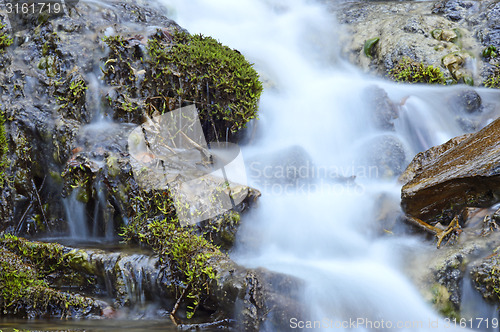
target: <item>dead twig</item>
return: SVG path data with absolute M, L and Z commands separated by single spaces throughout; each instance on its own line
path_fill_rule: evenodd
M 185 288 L 180 296 L 177 300 L 170 314 L 170 318 L 175 325 L 178 326 L 177 317 L 176 319 L 175 315 L 179 307 L 181 302 L 190 286 L 190 284 L 188 284 L 186 288 Z

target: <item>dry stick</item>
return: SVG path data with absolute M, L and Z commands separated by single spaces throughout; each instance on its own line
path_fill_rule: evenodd
M 192 144 L 198 151 L 204 155 L 204 157 L 210 160 L 211 154 L 209 150 L 200 145 L 194 141 L 189 137 L 182 131 L 180 133 L 182 134 L 184 138 L 188 140 L 188 142 Z
M 460 226 L 458 220 L 458 216 L 455 216 L 451 222 L 450 223 L 447 229 L 443 231 L 441 231 L 441 233 L 438 237 L 437 249 L 438 248 L 440 248 L 440 246 L 445 237 L 454 231 L 458 231 L 460 230 Z
M 30 200 L 30 202 L 28 206 L 22 216 L 18 224 L 15 229 L 15 234 L 18 234 L 22 228 L 23 224 L 24 224 L 24 220 L 28 211 L 32 208 L 33 200 Z
M 175 304 L 170 314 L 170 318 L 175 325 L 178 326 L 178 324 L 175 315 L 179 307 L 181 302 L 185 295 L 191 284 L 188 284 L 186 288 L 185 288 Z
M 451 233 L 456 230 L 460 228 L 458 221 L 458 216 L 455 217 L 450 223 L 448 227 L 444 231 L 438 228 L 428 224 L 417 218 L 409 216 L 406 216 L 406 219 L 412 223 L 420 228 L 433 234 L 438 238 L 437 247 L 439 249 L 444 238 Z
M 222 320 L 214 321 L 214 322 L 195 324 L 182 324 L 178 326 L 182 329 L 180 330 L 201 330 L 209 328 L 217 328 L 226 327 L 230 325 L 231 323 L 235 323 L 237 321 L 230 319 L 224 319 Z
M 407 215 L 406 218 L 409 221 L 413 224 L 421 229 L 429 232 L 437 236 L 442 230 L 438 228 L 428 224 L 417 218 L 410 216 Z
M 43 205 L 41 202 L 41 200 L 38 191 L 34 182 L 32 178 L 31 180 L 33 189 L 35 193 L 42 215 L 48 231 L 51 231 L 49 224 L 44 212 Z M 45 178 L 44 181 L 42 182 L 45 182 Z M 43 183 L 42 184 L 43 186 Z

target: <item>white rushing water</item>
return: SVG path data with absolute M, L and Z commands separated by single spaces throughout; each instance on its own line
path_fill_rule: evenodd
M 398 202 L 401 189 L 395 178 L 383 178 L 379 165 L 372 165 L 363 158 L 371 151 L 374 140 L 390 136 L 404 143 L 407 164 L 414 154 L 462 133 L 440 95 L 451 88 L 410 87 L 377 80 L 364 75 L 344 62 L 338 54 L 337 34 L 340 29 L 336 26 L 333 14 L 315 2 L 298 0 L 160 0 L 169 10 L 168 15 L 191 32 L 213 36 L 223 43 L 237 49 L 252 61 L 264 80 L 266 87 L 261 99 L 256 135 L 244 149 L 248 168 L 261 175 L 249 183 L 263 191 L 258 206 L 245 219 L 239 234 L 239 247 L 232 255 L 241 264 L 252 267 L 259 266 L 300 277 L 307 282 L 303 301 L 313 318 L 329 324 L 361 319 L 376 325 L 360 324 L 356 330 L 376 330 L 377 324 L 409 331 L 446 330 L 441 319 L 437 328 L 428 324 L 439 317 L 422 298 L 416 288 L 401 271 L 404 254 L 416 250 L 427 250 L 431 247 L 410 238 L 381 237 L 377 234 L 375 217 L 378 198 L 382 193 Z M 367 86 L 375 84 L 385 89 L 394 102 L 403 101 L 395 133 L 379 131 L 371 122 L 370 111 L 363 100 Z M 310 155 L 312 162 L 307 164 L 309 174 L 314 170 L 323 175 L 298 186 L 286 186 L 272 160 L 272 155 L 295 146 L 301 147 Z M 328 171 L 333 169 L 345 177 L 356 175 L 356 186 L 349 182 L 341 184 L 330 181 Z

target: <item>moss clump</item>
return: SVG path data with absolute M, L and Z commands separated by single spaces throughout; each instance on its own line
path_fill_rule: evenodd
M 147 42 L 147 54 L 143 54 L 137 39 L 125 39 L 120 36 L 109 37 L 104 40 L 110 48 L 109 54 L 105 59 L 104 77 L 107 82 L 118 87 L 108 99 L 115 113 L 115 117 L 122 118 L 127 121 L 143 122 L 142 111 L 144 115 L 150 115 L 156 112 L 162 114 L 189 103 L 196 104 L 207 139 L 211 140 L 233 134 L 245 126 L 247 122 L 257 117 L 258 101 L 263 88 L 258 75 L 253 66 L 239 52 L 221 44 L 213 38 L 200 35 L 192 35 L 182 32 L 168 32 L 159 29 Z
M 137 197 L 134 204 L 136 213 L 130 224 L 124 227 L 122 235 L 126 241 L 133 241 L 147 245 L 160 255 L 160 257 L 164 262 L 168 262 L 171 268 L 183 284 L 181 286 L 182 292 L 188 300 L 187 318 L 191 318 L 199 305 L 203 303 L 209 293 L 209 283 L 216 278 L 216 273 L 208 263 L 211 258 L 223 255 L 217 247 L 200 235 L 196 234 L 194 229 L 181 227 L 177 218 L 168 192 L 146 192 Z M 179 301 L 184 299 L 182 294 Z
M 81 121 L 81 120 L 85 121 L 90 120 L 84 115 L 88 112 L 85 112 L 87 84 L 81 74 L 75 71 L 74 73 L 70 74 L 66 80 L 61 82 L 56 82 L 56 94 L 60 106 L 60 110 L 64 112 L 65 116 L 71 118 Z
M 0 239 L 0 245 L 24 258 L 32 264 L 39 264 L 38 270 L 45 275 L 49 274 L 61 268 L 63 264 L 64 259 L 63 246 L 59 244 L 55 243 L 32 242 L 12 235 L 6 235 Z
M 492 88 L 500 88 L 500 66 L 498 65 L 496 65 L 494 70 L 492 74 L 488 76 L 488 77 L 483 83 L 485 87 Z
M 6 155 L 8 151 L 8 145 L 6 135 L 5 123 L 5 119 L 3 114 L 0 110 L 0 188 L 4 187 L 5 179 L 4 169 L 5 167 Z
M 425 66 L 423 63 L 417 62 L 407 57 L 403 57 L 396 65 L 394 68 L 389 71 L 388 76 L 393 80 L 397 82 L 410 83 L 444 84 L 445 84 L 445 79 L 440 69 L 432 66 Z
M 0 53 L 1 53 L 5 52 L 5 48 L 9 47 L 13 42 L 13 39 L 8 37 L 8 35 L 6 35 L 4 29 L 7 26 L 4 24 L 0 24 Z
M 432 299 L 433 306 L 445 317 L 454 318 L 459 320 L 460 316 L 453 304 L 450 300 L 450 295 L 446 287 L 437 283 L 432 285 L 431 289 Z
M 0 247 L 0 254 L 2 258 L 0 261 L 0 283 L 2 286 L 0 289 L 0 306 L 3 314 L 34 318 L 35 317 L 57 316 L 64 317 L 70 315 L 72 311 L 85 308 L 90 305 L 91 300 L 78 295 L 61 292 L 48 287 L 47 283 L 32 265 L 26 263 L 17 255 L 3 247 Z
M 199 110 L 202 123 L 207 124 L 212 121 L 219 132 L 225 133 L 225 129 L 235 132 L 245 126 L 248 121 L 256 117 L 258 102 L 262 89 L 262 85 L 256 72 L 250 63 L 238 52 L 222 44 L 210 37 L 177 32 L 172 37 L 172 41 L 167 44 L 163 33 L 159 32 L 148 42 L 149 62 L 151 69 L 146 77 L 145 84 L 150 92 L 163 98 L 151 99 L 151 106 L 155 109 L 162 111 L 169 110 L 164 97 L 172 97 L 187 101 L 195 102 Z M 166 96 L 166 91 L 172 92 Z
M 93 274 L 95 269 L 84 259 L 86 252 L 74 250 L 70 251 L 64 249 L 62 245 L 55 243 L 49 243 L 33 241 L 29 241 L 23 238 L 8 234 L 0 238 L 0 246 L 16 254 L 28 264 L 36 267 L 37 272 L 42 278 L 55 272 L 55 276 L 59 279 L 63 279 L 69 282 L 76 279 L 78 287 L 82 287 L 89 286 L 88 283 L 92 282 L 91 278 L 82 278 L 82 274 L 89 275 Z

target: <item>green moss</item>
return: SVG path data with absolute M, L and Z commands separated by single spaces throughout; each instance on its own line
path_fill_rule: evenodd
M 489 46 L 483 50 L 482 55 L 485 58 L 495 58 L 497 55 L 497 50 L 495 46 L 491 45 Z
M 57 243 L 49 243 L 33 241 L 29 241 L 23 238 L 7 234 L 0 238 L 0 246 L 7 249 L 23 258 L 26 262 L 37 267 L 37 271 L 43 276 L 50 274 L 56 271 L 69 274 L 72 270 L 76 270 L 90 274 L 94 274 L 95 269 L 88 261 L 88 256 L 84 251 L 76 250 L 65 252 L 63 246 Z
M 13 39 L 8 37 L 8 35 L 6 35 L 4 29 L 7 26 L 4 24 L 0 24 L 0 53 L 1 53 L 5 52 L 5 48 L 9 47 L 13 42 Z
M 79 308 L 84 308 L 89 305 L 90 300 L 78 295 L 74 295 L 58 291 L 48 287 L 48 285 L 39 273 L 32 265 L 25 262 L 17 255 L 4 247 L 0 247 L 0 253 L 2 257 L 0 261 L 0 295 L 0 306 L 3 314 L 26 316 L 26 309 L 32 310 L 36 310 L 39 314 L 30 313 L 30 315 L 44 316 L 54 314 L 60 315 L 62 317 L 69 315 L 72 309 Z
M 32 242 L 12 235 L 6 235 L 0 239 L 0 245 L 24 258 L 33 264 L 40 264 L 39 271 L 45 274 L 49 274 L 60 268 L 63 263 L 63 246 L 59 244 L 55 243 Z
M 364 49 L 364 53 L 367 57 L 372 58 L 372 54 L 374 46 L 378 43 L 380 38 L 378 37 L 374 37 L 376 38 L 372 38 L 365 41 L 363 51 Z
M 186 227 L 181 227 L 179 222 L 175 215 L 175 211 L 168 193 L 162 191 L 145 193 L 135 198 L 134 207 L 136 213 L 129 225 L 125 226 L 121 235 L 127 241 L 133 241 L 147 245 L 160 255 L 161 260 L 169 262 L 172 270 L 176 272 L 179 278 L 184 284 L 182 288 L 188 292 L 186 296 L 189 300 L 187 316 L 191 318 L 200 303 L 209 292 L 209 283 L 216 278 L 216 273 L 210 265 L 209 259 L 223 255 L 218 248 L 202 236 L 196 234 L 194 229 Z
M 207 123 L 213 119 L 218 130 L 225 134 L 226 127 L 234 132 L 245 126 L 248 121 L 256 117 L 259 97 L 262 91 L 262 85 L 256 72 L 251 64 L 238 52 L 222 44 L 210 37 L 177 32 L 172 37 L 173 46 L 163 38 L 164 34 L 159 31 L 148 43 L 149 60 L 150 70 L 146 76 L 145 85 L 156 96 L 180 98 L 181 100 L 195 102 L 200 112 L 201 121 Z M 168 105 L 163 97 L 151 100 L 151 107 L 162 112 L 168 110 Z M 165 91 L 174 92 L 169 95 L 165 95 Z
M 444 84 L 445 84 L 445 80 L 443 74 L 440 69 L 432 66 L 425 66 L 423 63 L 417 62 L 407 57 L 403 57 L 388 73 L 389 78 L 397 82 L 410 83 Z
M 464 83 L 470 86 L 474 86 L 474 82 L 473 78 L 469 76 L 466 76 L 462 79 L 464 79 Z
M 432 302 L 434 306 L 443 316 L 451 318 L 455 318 L 459 319 L 460 317 L 452 302 L 450 300 L 450 295 L 446 287 L 437 283 L 431 286 L 431 290 L 432 298 Z
M 95 179 L 95 175 L 92 171 L 86 164 L 81 163 L 79 164 L 73 164 L 75 165 L 68 164 L 62 173 L 61 176 L 64 182 L 63 190 L 68 194 L 76 190 L 78 200 L 82 202 L 87 203 L 92 196 L 92 184 Z
M 85 100 L 85 95 L 87 88 L 86 84 L 82 77 L 77 76 L 69 81 L 69 87 L 64 95 L 58 97 L 58 99 L 61 103 L 61 108 L 67 107 L 74 104 L 78 104 L 80 100 Z
M 109 37 L 104 40 L 108 45 L 110 50 L 103 71 L 105 80 L 112 85 L 120 86 L 113 98 L 109 98 L 110 104 L 118 118 L 130 121 L 143 122 L 142 116 L 133 115 L 142 112 L 148 116 L 156 112 L 161 114 L 182 106 L 186 103 L 195 103 L 208 140 L 232 134 L 245 127 L 246 123 L 257 116 L 258 102 L 263 87 L 253 66 L 239 52 L 221 44 L 213 38 L 200 35 L 191 35 L 181 32 L 170 33 L 158 30 L 148 41 L 146 54 L 141 54 L 140 48 L 130 45 L 128 41 L 119 36 Z
M 483 83 L 485 87 L 492 88 L 500 88 L 500 66 L 498 65 L 497 64 L 493 72 Z
M 8 145 L 6 135 L 5 123 L 5 119 L 2 111 L 0 111 L 0 187 L 3 187 L 5 182 L 5 177 L 4 170 L 6 161 L 6 157 L 8 150 Z

